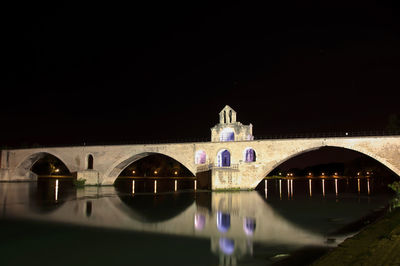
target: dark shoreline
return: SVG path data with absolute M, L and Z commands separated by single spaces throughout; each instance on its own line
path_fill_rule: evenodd
M 316 260 L 311 264 L 316 266 L 333 265 L 373 265 L 400 265 L 400 258 L 398 255 L 400 251 L 400 207 L 384 214 L 374 222 L 366 226 L 358 233 L 352 237 L 348 238 L 338 246 Z

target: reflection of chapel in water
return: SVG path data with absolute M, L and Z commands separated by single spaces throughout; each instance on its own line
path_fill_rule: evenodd
M 241 206 L 244 202 L 248 202 L 255 199 L 260 199 L 258 193 L 240 193 L 233 195 L 229 193 L 220 192 L 222 193 L 207 194 L 210 198 L 209 204 L 205 204 L 201 202 L 205 200 L 204 196 L 196 201 L 197 209 L 194 218 L 194 227 L 198 236 L 207 231 L 211 241 L 211 251 L 219 257 L 219 266 L 237 265 L 238 260 L 243 259 L 244 257 L 253 255 L 253 239 L 256 228 L 256 217 L 257 210 L 247 207 Z M 249 199 L 243 202 L 238 199 Z

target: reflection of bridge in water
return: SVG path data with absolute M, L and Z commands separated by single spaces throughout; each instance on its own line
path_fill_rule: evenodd
M 235 263 L 236 259 L 253 253 L 253 243 L 262 243 L 274 246 L 289 246 L 293 248 L 311 245 L 324 245 L 324 236 L 305 230 L 284 218 L 272 209 L 257 192 L 212 193 L 208 192 L 186 193 L 139 194 L 118 196 L 114 187 L 88 187 L 76 190 L 76 194 L 60 197 L 58 183 L 54 188 L 54 202 L 59 201 L 58 207 L 46 212 L 38 212 L 32 199 L 32 189 L 35 189 L 36 183 L 2 183 L 0 194 L 0 200 L 4 203 L 1 207 L 1 213 L 6 216 L 34 219 L 91 226 L 140 231 L 210 239 L 212 251 L 220 256 L 221 264 Z M 146 197 L 153 203 L 155 198 L 160 197 L 160 202 L 175 202 L 174 208 L 181 206 L 180 211 L 173 211 L 173 215 L 163 214 L 155 217 L 146 212 L 146 208 L 136 208 L 136 206 L 143 206 Z M 157 212 L 157 206 L 152 206 L 153 212 Z M 165 207 L 161 204 L 158 209 Z M 138 200 L 135 207 L 135 200 Z

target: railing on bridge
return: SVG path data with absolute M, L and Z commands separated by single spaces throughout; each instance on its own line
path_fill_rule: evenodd
M 216 164 L 210 163 L 212 164 L 208 164 L 202 165 L 197 167 L 197 172 L 202 172 L 207 171 L 213 169 L 225 169 L 238 170 L 239 168 L 239 164 L 232 164 L 229 166 L 220 166 Z
M 255 140 L 270 139 L 284 139 L 305 138 L 327 138 L 332 137 L 330 138 L 337 137 L 368 137 L 377 136 L 375 137 L 384 136 L 396 136 L 400 135 L 400 131 L 393 131 L 373 130 L 369 130 L 367 131 L 347 131 L 349 132 L 341 131 L 334 131 L 307 133 L 299 133 L 277 134 L 273 134 L 265 136 L 255 136 L 254 138 Z

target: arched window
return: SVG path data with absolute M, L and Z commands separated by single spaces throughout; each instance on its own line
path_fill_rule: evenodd
M 229 123 L 232 123 L 232 110 L 229 110 Z
M 256 154 L 254 150 L 255 149 L 250 148 L 246 148 L 244 152 L 244 161 L 247 162 L 255 162 L 256 160 Z
M 201 150 L 197 150 L 199 151 L 196 151 L 195 158 L 195 164 L 205 164 L 206 162 L 206 155 L 205 151 Z
M 231 160 L 230 156 L 230 152 L 227 150 L 222 150 L 218 153 L 217 158 L 217 166 L 220 167 L 229 167 L 231 163 L 230 162 Z
M 94 161 L 93 163 L 94 159 L 93 161 L 93 156 L 90 154 L 89 153 L 87 160 L 88 165 L 87 169 L 93 169 L 93 165 Z
M 235 139 L 234 134 L 234 130 L 231 128 L 224 128 L 221 132 L 220 137 L 220 141 L 234 141 Z

